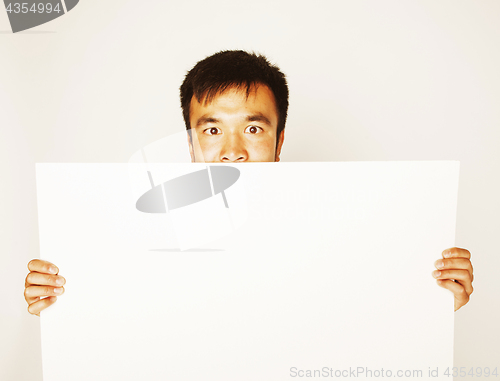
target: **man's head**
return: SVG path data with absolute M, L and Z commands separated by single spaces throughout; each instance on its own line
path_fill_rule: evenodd
M 270 161 L 278 161 L 284 137 L 284 131 L 288 106 L 288 89 L 285 76 L 276 66 L 270 64 L 264 56 L 249 53 L 242 51 L 224 51 L 215 54 L 197 63 L 193 69 L 189 71 L 180 89 L 183 114 L 187 130 L 198 139 L 196 144 L 190 139 L 192 161 L 219 162 Z

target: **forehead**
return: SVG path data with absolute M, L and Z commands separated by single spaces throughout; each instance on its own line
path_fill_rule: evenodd
M 210 101 L 205 97 L 199 101 L 194 95 L 191 100 L 190 115 L 191 122 L 201 117 L 212 116 L 220 116 L 239 115 L 243 116 L 256 113 L 266 115 L 276 126 L 278 117 L 275 98 L 273 93 L 267 85 L 262 85 L 253 86 L 249 89 L 243 88 L 232 87 L 216 95 Z

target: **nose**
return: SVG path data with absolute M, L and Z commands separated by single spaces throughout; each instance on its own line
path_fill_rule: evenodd
M 220 153 L 220 162 L 244 162 L 248 160 L 248 153 L 245 144 L 244 140 L 237 136 L 232 135 L 227 137 L 224 141 L 223 146 Z

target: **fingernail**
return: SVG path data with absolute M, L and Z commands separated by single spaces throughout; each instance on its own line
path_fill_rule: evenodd
M 49 272 L 52 274 L 57 274 L 57 269 L 55 267 L 51 266 L 49 269 Z
M 54 293 L 57 294 L 62 294 L 63 290 L 62 288 L 54 288 Z
M 433 271 L 433 276 L 437 278 L 438 277 L 441 275 L 441 271 Z
M 441 260 L 437 260 L 435 263 L 436 268 L 440 269 L 444 267 L 444 262 Z
M 446 259 L 447 258 L 451 257 L 451 252 L 448 250 L 444 252 L 443 255 Z
M 56 280 L 56 284 L 61 285 L 65 284 L 64 283 L 64 280 L 61 278 L 57 278 Z

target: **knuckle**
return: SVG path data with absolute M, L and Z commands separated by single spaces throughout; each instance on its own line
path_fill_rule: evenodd
M 461 249 L 457 249 L 457 255 L 468 260 L 470 259 L 471 255 L 470 251 L 466 249 L 460 248 Z
M 40 260 L 38 259 L 32 259 L 32 260 L 28 262 L 28 268 L 31 270 L 36 267 L 37 267 L 37 266 L 40 262 Z

